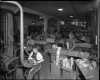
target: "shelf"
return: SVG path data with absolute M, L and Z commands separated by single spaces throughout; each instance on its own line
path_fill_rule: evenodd
M 44 24 L 38 23 L 34 24 L 29 25 L 31 26 L 44 26 Z

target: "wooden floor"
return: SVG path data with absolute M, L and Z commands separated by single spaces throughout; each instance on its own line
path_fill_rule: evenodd
M 49 57 L 48 56 L 44 56 L 45 61 L 42 63 L 42 67 L 40 71 L 40 80 L 52 80 L 53 79 L 53 80 L 76 80 L 76 76 L 77 75 L 76 72 L 73 73 L 73 72 L 63 72 L 63 75 L 61 75 L 59 68 L 54 63 L 51 64 L 51 72 L 50 71 Z M 89 79 L 89 80 L 99 80 L 99 70 L 96 68 L 97 70 L 95 71 L 93 76 L 95 76 L 93 79 Z M 20 74 L 23 74 L 21 69 L 19 69 L 17 71 L 18 72 L 17 77 L 19 80 L 22 80 L 22 77 L 23 75 Z M 36 80 L 38 79 L 37 75 L 34 78 Z M 21 76 L 21 77 L 20 77 Z M 20 78 L 20 79 L 19 78 Z
M 50 79 L 57 80 L 55 79 L 60 80 L 76 80 L 76 75 L 77 75 L 74 71 L 74 73 L 67 72 L 63 72 L 63 75 L 60 74 L 60 71 L 58 67 L 53 63 L 51 65 L 51 71 L 50 73 L 50 68 L 49 59 L 46 55 L 44 58 L 45 60 L 43 64 L 42 63 L 42 67 L 40 71 L 40 80 L 49 80 L 47 79 L 52 80 Z M 89 80 L 99 80 L 99 69 L 97 72 L 97 69 L 94 75 L 95 77 L 92 79 Z M 37 76 L 35 76 L 35 79 L 37 80 Z
M 56 80 L 54 79 L 64 80 L 62 79 L 66 80 L 64 79 L 69 80 L 75 80 L 76 78 L 76 73 L 68 72 L 63 72 L 63 75 L 60 74 L 60 71 L 58 67 L 53 63 L 51 65 L 51 73 L 50 71 L 50 67 L 49 60 L 47 56 L 43 57 L 45 58 L 45 61 L 42 65 L 42 67 L 40 73 L 40 80 L 45 80 L 43 79 L 47 80 L 49 79 L 52 80 L 50 79 Z M 37 76 L 34 78 L 37 79 Z

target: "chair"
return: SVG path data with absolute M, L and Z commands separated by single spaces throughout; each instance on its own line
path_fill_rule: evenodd
M 26 80 L 29 80 L 34 79 L 35 76 L 38 75 L 38 80 L 40 79 L 40 75 L 41 63 L 37 65 L 34 65 L 31 69 L 27 69 L 25 72 L 25 74 Z

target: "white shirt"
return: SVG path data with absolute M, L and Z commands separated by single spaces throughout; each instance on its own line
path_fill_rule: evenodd
M 43 62 L 44 60 L 42 54 L 39 52 L 36 53 L 36 59 L 39 61 L 37 63 Z M 32 60 L 33 59 L 32 56 L 34 52 L 32 51 L 29 56 L 28 59 L 28 60 Z

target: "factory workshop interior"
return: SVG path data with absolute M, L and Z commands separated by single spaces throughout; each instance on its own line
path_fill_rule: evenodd
M 0 80 L 99 80 L 99 46 L 100 20 L 100 0 L 91 0 L 87 1 L 83 0 L 77 1 L 72 1 L 68 0 L 64 1 L 4 1 L 0 0 Z

